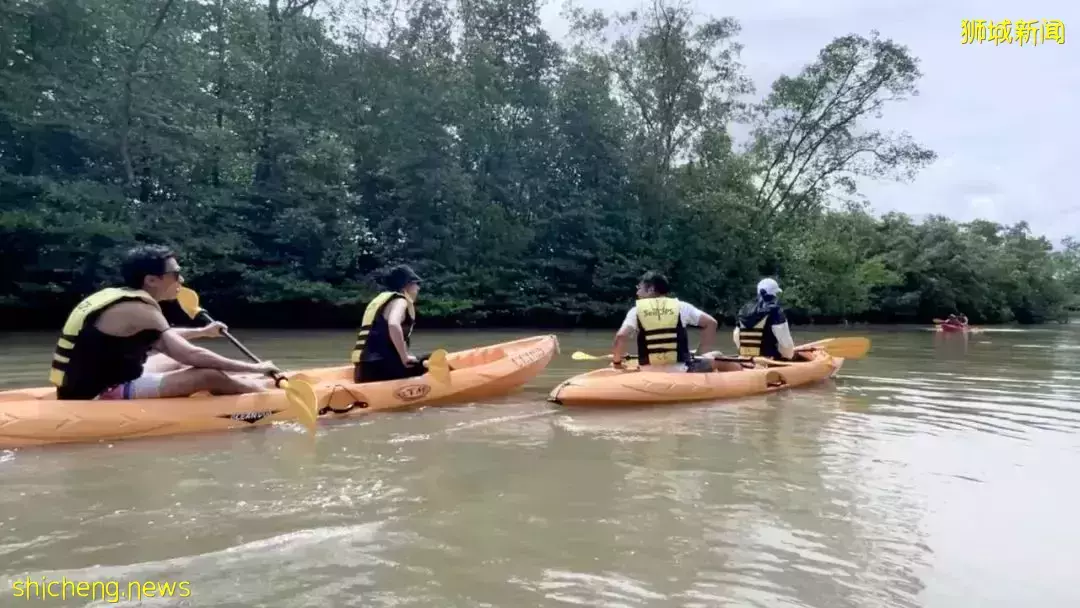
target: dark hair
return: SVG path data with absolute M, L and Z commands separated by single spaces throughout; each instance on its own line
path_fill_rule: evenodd
M 641 277 L 640 282 L 650 288 L 657 293 L 661 295 L 666 295 L 669 291 L 669 284 L 668 280 L 663 274 L 652 271 L 647 272 Z
M 149 276 L 160 276 L 166 274 L 167 260 L 176 257 L 174 252 L 167 247 L 159 245 L 139 245 L 129 250 L 125 255 L 121 265 L 121 275 L 125 286 L 134 289 L 142 289 L 145 278 Z
M 420 283 L 421 279 L 411 267 L 402 263 L 392 268 L 385 279 L 385 283 L 388 288 L 393 291 L 402 291 L 404 287 L 410 283 Z

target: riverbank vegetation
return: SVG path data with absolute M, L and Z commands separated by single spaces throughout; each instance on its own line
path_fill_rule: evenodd
M 763 273 L 779 277 L 796 321 L 923 322 L 959 309 L 977 323 L 1063 320 L 1080 290 L 1080 254 L 1074 241 L 1062 253 L 1021 225 L 871 215 L 843 198 L 857 193 L 855 179 L 911 179 L 936 156 L 908 137 L 875 130 L 873 119 L 917 92 L 919 62 L 902 46 L 871 31 L 840 36 L 765 92 L 754 92 L 740 64 L 737 20 L 704 18 L 668 2 L 625 14 L 573 13 L 571 39 L 560 45 L 542 28 L 534 0 L 146 0 L 10 0 L 0 5 L 0 305 L 6 325 L 55 327 L 78 299 L 114 278 L 117 254 L 138 240 L 175 246 L 189 282 L 216 316 L 238 325 L 354 325 L 386 266 L 408 261 L 426 278 L 419 305 L 423 325 L 609 325 L 624 313 L 640 272 L 654 268 L 669 274 L 681 296 L 729 320 Z

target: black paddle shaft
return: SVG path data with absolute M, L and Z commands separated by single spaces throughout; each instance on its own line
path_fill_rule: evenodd
M 250 359 L 257 364 L 263 362 L 226 330 L 222 330 L 222 334 L 235 346 L 239 349 Z M 214 320 L 210 315 L 201 309 L 195 318 L 204 321 L 206 325 L 212 324 Z M 268 373 L 275 381 L 277 387 L 286 377 L 273 373 Z
M 728 362 L 741 362 L 739 363 L 753 362 L 753 358 L 736 356 L 730 356 L 720 355 L 722 356 L 715 357 L 714 360 Z M 624 356 L 624 360 L 633 360 L 638 359 L 638 355 L 628 354 Z

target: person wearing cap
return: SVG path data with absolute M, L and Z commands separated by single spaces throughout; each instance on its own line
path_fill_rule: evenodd
M 763 278 L 757 285 L 757 299 L 747 304 L 739 313 L 737 325 L 732 335 L 741 357 L 765 357 L 775 359 L 791 360 L 795 354 L 795 348 L 786 317 L 778 301 L 778 297 L 782 290 L 773 278 Z
M 367 305 L 350 359 L 354 366 L 354 381 L 358 383 L 373 382 L 420 376 L 426 372 L 423 362 L 426 357 L 417 358 L 408 352 L 416 317 L 414 304 L 420 288 L 421 278 L 407 265 L 398 265 L 391 270 L 386 281 L 387 290 L 379 294 Z
M 612 356 L 613 367 L 622 368 L 628 339 L 636 333 L 638 358 L 640 366 L 649 366 L 649 371 L 695 372 L 713 372 L 712 358 L 698 358 L 690 350 L 686 327 L 693 325 L 703 329 L 697 353 L 701 353 L 711 346 L 715 338 L 717 320 L 691 304 L 669 296 L 669 283 L 665 276 L 656 272 L 646 272 L 637 285 L 637 301 L 627 314 L 615 337 Z

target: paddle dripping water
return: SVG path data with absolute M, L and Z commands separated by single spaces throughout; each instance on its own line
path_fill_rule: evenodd
M 568 410 L 543 402 L 557 382 L 603 364 L 572 361 L 569 352 L 604 353 L 612 332 L 559 334 L 563 354 L 521 393 L 469 406 L 382 414 L 321 426 L 317 447 L 289 428 L 19 452 L 0 458 L 0 580 L 22 576 L 98 580 L 187 580 L 199 605 L 288 607 L 297 606 L 798 606 L 838 608 L 1080 606 L 1071 563 L 1080 534 L 1075 522 L 1075 472 L 1080 465 L 1080 332 L 1072 326 L 964 335 L 859 328 L 874 344 L 867 359 L 846 362 L 838 378 L 807 388 L 727 402 L 626 410 Z M 339 364 L 351 345 L 351 332 L 259 333 L 244 330 L 244 342 L 254 351 L 291 369 Z M 39 385 L 53 335 L 2 337 L 12 347 L 0 355 L 0 372 L 24 386 Z M 418 333 L 416 350 L 455 349 L 529 334 L 439 334 Z M 838 333 L 796 330 L 800 342 Z M 233 348 L 223 341 L 206 341 L 222 354 Z

